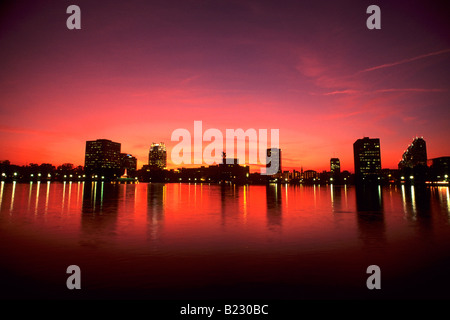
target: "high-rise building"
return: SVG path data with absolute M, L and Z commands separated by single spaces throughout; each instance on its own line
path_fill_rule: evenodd
M 136 172 L 137 168 L 137 159 L 133 156 L 130 154 L 125 153 L 121 153 L 121 169 L 123 172 L 126 168 L 128 176 L 129 174 L 133 175 Z
M 281 153 L 281 149 L 277 148 L 268 148 L 267 150 L 266 165 L 266 174 L 274 176 L 279 176 L 281 179 L 282 172 Z
M 340 172 L 340 162 L 339 158 L 331 158 L 330 161 L 330 170 L 332 174 L 339 174 Z
M 152 144 L 149 151 L 149 168 L 152 169 L 166 169 L 167 163 L 167 157 L 166 148 L 164 143 L 152 143 Z
M 120 174 L 121 160 L 120 154 L 121 148 L 121 144 L 107 139 L 98 139 L 93 141 L 86 141 L 85 158 L 85 172 L 88 178 L 93 175 L 103 176 L 106 178 L 111 178 Z
M 330 182 L 339 184 L 341 182 L 340 175 L 341 177 L 340 162 L 339 158 L 331 158 L 330 161 L 330 172 L 329 179 L 330 177 Z
M 427 164 L 427 156 L 426 143 L 424 139 L 420 137 L 421 138 L 415 138 L 412 143 L 408 146 L 407 150 L 403 154 L 402 159 L 398 165 L 399 169 L 408 168 L 413 168 L 419 165 L 426 166 Z
M 363 179 L 375 177 L 379 177 L 381 170 L 381 163 L 380 140 L 377 138 L 371 139 L 367 137 L 362 138 L 364 139 L 359 139 L 353 144 L 354 156 L 354 162 L 355 174 L 357 179 Z

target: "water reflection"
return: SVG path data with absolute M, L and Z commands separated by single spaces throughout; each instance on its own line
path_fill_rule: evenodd
M 81 219 L 81 229 L 82 235 L 81 244 L 87 246 L 91 246 L 95 247 L 109 241 L 111 237 L 115 236 L 117 225 L 117 217 L 119 198 L 119 185 L 114 185 L 102 182 L 84 183 L 83 195 L 83 199 Z
M 238 185 L 225 184 L 221 184 L 220 189 L 221 211 L 222 222 L 222 226 L 225 226 L 227 218 L 232 218 L 237 215 L 240 211 L 239 198 L 239 192 L 241 187 Z
M 14 181 L 13 184 L 12 188 L 12 192 L 10 206 L 10 214 L 11 214 L 14 208 L 14 202 L 16 186 L 16 181 Z
M 36 189 L 35 206 L 35 210 L 34 212 L 36 216 L 38 214 L 38 210 L 40 190 L 41 183 L 39 180 L 37 183 Z
M 438 187 L 433 189 L 433 195 L 437 194 L 435 197 L 438 203 L 438 204 L 442 204 L 443 208 L 443 211 L 446 211 L 448 221 L 450 222 L 450 188 L 448 187 Z
M 0 184 L 0 210 L 1 208 L 1 207 L 3 200 L 4 184 L 5 184 L 4 181 L 1 181 Z
M 427 220 L 431 218 L 430 211 L 430 205 L 431 193 L 429 188 L 420 186 L 413 186 L 415 185 L 408 186 L 402 185 L 401 187 L 402 201 L 405 215 L 408 220 L 412 220 L 414 221 L 421 218 Z
M 120 212 L 123 212 L 127 214 L 130 213 L 134 213 L 136 204 L 136 184 L 124 184 L 119 186 L 120 191 L 121 195 L 120 197 L 121 201 L 121 205 Z
M 268 229 L 272 230 L 276 230 L 280 228 L 282 224 L 282 186 L 275 184 L 270 184 L 266 186 L 266 197 L 267 213 L 266 211 Z
M 285 298 L 300 298 L 288 293 L 305 287 L 301 282 L 305 273 L 313 281 L 322 277 L 321 272 L 326 276 L 318 288 L 326 290 L 325 281 L 330 284 L 331 292 L 353 290 L 356 269 L 373 263 L 388 266 L 390 277 L 397 276 L 396 267 L 405 280 L 398 280 L 408 293 L 416 278 L 403 275 L 428 274 L 432 276 L 419 281 L 431 283 L 417 288 L 411 295 L 425 296 L 434 290 L 431 278 L 440 280 L 442 292 L 447 292 L 448 255 L 450 244 L 449 203 L 449 188 L 408 186 L 388 187 L 290 186 L 280 185 L 254 186 L 167 184 L 112 185 L 99 183 L 35 182 L 28 183 L 0 183 L 0 233 L 4 241 L 0 242 L 0 269 L 19 270 L 17 274 L 26 274 L 24 286 L 17 287 L 17 292 L 29 290 L 29 266 L 39 266 L 33 280 L 42 279 L 43 283 L 53 283 L 53 267 L 66 262 L 79 264 L 105 296 L 112 292 L 121 298 L 127 298 L 126 286 L 141 286 L 158 297 L 161 287 L 168 295 L 183 290 L 191 295 L 191 289 L 221 288 L 225 282 L 232 284 L 230 292 L 247 290 L 249 281 L 259 283 L 250 293 L 257 294 L 263 291 L 288 292 Z M 330 272 L 325 266 L 339 266 L 339 273 Z M 276 287 L 274 283 L 285 283 L 290 285 Z M 365 287 L 364 268 L 363 270 L 361 283 Z M 214 297 L 224 297 L 207 290 Z M 359 297 L 359 288 L 355 293 L 355 298 Z M 180 276 L 180 263 L 184 267 Z M 345 211 L 349 214 L 333 214 Z
M 334 213 L 339 213 L 343 212 L 342 197 L 343 189 L 346 189 L 346 186 L 334 185 L 330 185 L 330 193 L 332 209 Z M 343 195 L 346 196 L 346 195 L 347 194 Z
M 416 226 L 421 236 L 425 237 L 429 236 L 432 229 L 432 224 L 431 205 L 430 201 L 432 197 L 431 191 L 429 187 L 419 185 L 415 186 L 414 185 L 408 186 L 402 185 L 401 190 L 403 207 L 405 218 Z
M 371 249 L 384 246 L 386 242 L 384 214 L 383 207 L 383 199 L 381 187 L 376 185 L 355 186 L 356 198 L 357 220 L 360 241 L 361 240 L 364 247 Z
M 45 207 L 44 214 L 46 214 L 48 213 L 49 205 L 50 187 L 51 183 L 52 182 L 48 181 L 47 182 L 45 201 Z M 72 183 L 71 181 L 70 184 Z M 70 204 L 70 199 L 69 202 Z
M 147 213 L 148 235 L 151 240 L 155 240 L 159 238 L 159 235 L 164 225 L 164 207 L 166 199 L 166 185 L 162 183 L 149 183 L 147 186 Z

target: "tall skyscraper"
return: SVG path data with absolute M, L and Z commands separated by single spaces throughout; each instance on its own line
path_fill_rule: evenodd
M 266 165 L 266 174 L 269 175 L 276 176 L 278 179 L 278 175 L 281 179 L 282 172 L 281 153 L 281 149 L 277 148 L 268 148 L 267 150 Z
M 371 139 L 367 137 L 362 138 L 364 139 L 359 139 L 353 144 L 354 156 L 354 160 L 355 174 L 357 179 L 363 179 L 375 177 L 378 177 L 381 171 L 381 163 L 380 140 L 377 138 Z
M 339 158 L 331 158 L 330 161 L 330 170 L 332 174 L 339 174 L 340 172 L 340 162 Z
M 106 178 L 111 178 L 120 174 L 121 160 L 120 154 L 121 148 L 121 144 L 107 139 L 99 139 L 92 141 L 86 141 L 85 158 L 85 172 L 88 177 L 94 175 L 103 176 Z
M 149 165 L 150 169 L 166 169 L 167 165 L 167 156 L 165 144 L 161 142 L 162 143 L 156 144 L 158 143 L 152 143 L 152 144 L 149 151 Z
M 399 169 L 408 168 L 413 168 L 419 165 L 427 166 L 427 156 L 426 143 L 424 139 L 420 137 L 421 138 L 415 138 L 412 143 L 408 146 L 407 150 L 403 154 L 402 159 L 398 165 Z
M 331 182 L 339 184 L 341 182 L 340 175 L 341 177 L 340 170 L 340 162 L 339 158 L 331 158 L 330 161 L 330 180 Z

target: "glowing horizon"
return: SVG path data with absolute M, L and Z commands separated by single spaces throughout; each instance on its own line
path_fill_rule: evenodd
M 9 160 L 12 164 L 43 163 L 84 165 L 85 141 L 104 138 L 121 143 L 121 151 L 137 157 L 138 169 L 148 162 L 148 150 L 153 142 L 166 144 L 168 169 L 179 168 L 171 163 L 170 154 L 175 143 L 169 138 L 176 128 L 186 128 L 192 132 L 195 119 L 203 121 L 204 128 L 231 129 L 279 129 L 283 170 L 329 170 L 331 158 L 340 158 L 341 170 L 353 171 L 353 143 L 362 137 L 380 138 L 382 168 L 396 169 L 404 151 L 416 136 L 423 136 L 427 144 L 428 159 L 450 155 L 449 126 L 450 79 L 448 72 L 450 57 L 449 23 L 444 10 L 435 4 L 410 5 L 378 0 L 382 16 L 382 30 L 368 30 L 365 23 L 367 3 L 313 1 L 288 3 L 282 6 L 272 1 L 252 2 L 231 1 L 226 3 L 185 1 L 167 2 L 129 1 L 125 3 L 97 3 L 81 0 L 76 3 L 81 9 L 82 30 L 67 30 L 66 25 L 68 3 L 17 1 L 2 10 L 0 33 L 2 48 L 0 55 L 0 97 L 2 122 L 0 126 L 0 160 Z

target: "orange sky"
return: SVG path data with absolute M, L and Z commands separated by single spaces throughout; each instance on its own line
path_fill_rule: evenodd
M 193 134 L 193 121 L 202 120 L 203 128 L 232 129 L 279 129 L 283 160 L 283 170 L 303 169 L 328 170 L 330 157 L 340 157 L 342 170 L 353 171 L 352 142 L 365 136 L 380 138 L 383 168 L 396 168 L 403 152 L 415 136 L 423 136 L 427 143 L 429 158 L 450 155 L 448 118 L 450 94 L 449 63 L 450 56 L 449 23 L 445 11 L 436 4 L 378 1 L 382 12 L 382 30 L 367 30 L 365 23 L 368 16 L 364 11 L 371 3 L 344 1 L 338 3 L 322 1 L 288 2 L 281 7 L 275 1 L 179 2 L 128 1 L 124 3 L 77 1 L 82 13 L 82 30 L 68 30 L 65 25 L 68 2 L 36 2 L 18 1 L 3 8 L 0 23 L 0 116 L 0 160 L 10 160 L 13 164 L 42 163 L 83 165 L 85 141 L 105 138 L 122 143 L 122 151 L 137 156 L 139 168 L 148 161 L 148 150 L 152 142 L 165 142 L 168 148 L 168 163 L 170 169 L 171 133 L 178 128 L 186 128 Z

